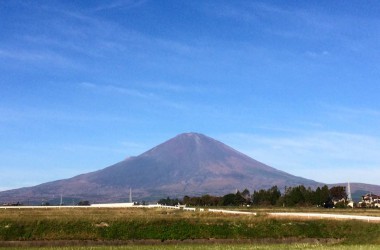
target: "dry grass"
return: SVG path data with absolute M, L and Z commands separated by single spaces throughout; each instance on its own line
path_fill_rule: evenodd
M 154 209 L 140 208 L 95 208 L 87 207 L 89 208 L 82 207 L 84 208 L 67 208 L 53 209 L 49 208 L 45 209 L 0 209 L 0 220 L 31 221 L 38 219 L 57 220 L 87 220 L 96 222 L 100 220 L 105 221 L 113 221 L 130 219 L 141 220 L 139 219 L 147 220 L 151 219 L 158 220 L 162 219 L 166 220 L 189 219 L 197 219 L 211 221 L 220 219 L 227 220 L 240 220 L 242 216 L 238 215 L 222 214 L 205 212 L 201 213 L 188 211 L 163 209 L 158 208 Z M 255 216 L 245 216 L 246 220 Z

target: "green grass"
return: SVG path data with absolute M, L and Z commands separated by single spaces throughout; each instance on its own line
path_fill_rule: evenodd
M 250 240 L 272 239 L 276 240 L 289 239 L 337 239 L 343 244 L 380 244 L 380 224 L 357 221 L 315 220 L 307 220 L 270 218 L 263 213 L 259 216 L 231 215 L 212 213 L 187 212 L 179 210 L 128 208 L 119 208 L 114 209 L 104 208 L 79 208 L 75 209 L 64 208 L 60 209 L 14 209 L 0 210 L 0 241 L 43 241 L 72 240 L 121 241 L 154 239 L 159 241 L 195 239 L 219 239 Z

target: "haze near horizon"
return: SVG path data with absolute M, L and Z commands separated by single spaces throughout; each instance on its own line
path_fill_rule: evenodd
M 112 1 L 71 2 L 58 1 L 1 1 L 0 6 L 0 132 L 0 190 L 30 186 L 53 180 L 66 178 L 107 167 L 127 157 L 139 155 L 158 144 L 183 132 L 199 132 L 215 138 L 261 162 L 291 174 L 325 183 L 356 182 L 379 184 L 380 168 L 380 135 L 378 129 L 380 122 L 379 82 L 380 3 L 357 1 L 280 2 L 276 1 L 151 1 L 116 0 Z

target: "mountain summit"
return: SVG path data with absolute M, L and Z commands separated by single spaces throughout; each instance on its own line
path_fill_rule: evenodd
M 315 187 L 320 184 L 314 181 L 294 176 L 266 165 L 247 156 L 220 142 L 202 134 L 194 133 L 183 133 L 159 145 L 136 157 L 132 157 L 101 170 L 81 175 L 68 179 L 46 183 L 33 187 L 6 191 L 0 193 L 0 202 L 7 202 L 11 200 L 34 200 L 49 199 L 63 194 L 66 198 L 75 199 L 85 199 L 94 202 L 122 201 L 127 199 L 131 187 L 136 198 L 151 200 L 168 196 L 173 197 L 181 197 L 185 195 L 199 195 L 204 194 L 221 195 L 246 188 L 251 189 L 268 188 L 275 185 L 281 188 L 288 186 L 302 185 Z

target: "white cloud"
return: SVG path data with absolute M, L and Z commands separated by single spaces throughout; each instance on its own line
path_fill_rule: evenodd
M 304 54 L 308 57 L 316 59 L 319 58 L 325 57 L 330 55 L 331 54 L 327 51 L 326 50 L 322 51 L 308 51 Z
M 138 84 L 143 88 L 150 89 L 159 91 L 179 93 L 194 93 L 199 94 L 212 91 L 210 89 L 205 87 L 199 86 L 196 84 L 189 85 L 172 83 L 163 81 L 159 81 L 155 82 L 144 83 Z
M 138 7 L 142 5 L 147 1 L 145 0 L 117 0 L 115 1 L 111 1 L 104 4 L 102 4 L 93 9 L 92 11 L 101 11 L 115 9 L 126 9 Z
M 153 102 L 156 105 L 162 105 L 173 108 L 178 109 L 185 109 L 185 106 L 182 104 L 174 101 L 168 100 L 161 96 L 151 91 L 137 89 L 135 88 L 128 88 L 123 86 L 104 84 L 106 85 L 83 82 L 79 85 L 88 89 L 99 92 L 117 94 L 122 95 L 126 95 L 143 99 Z M 169 86 L 169 85 L 165 88 L 175 88 L 175 86 Z
M 369 108 L 362 108 L 352 107 L 340 106 L 336 105 L 322 104 L 322 106 L 326 108 L 327 112 L 328 112 L 333 116 L 337 116 L 335 115 L 340 114 L 342 116 L 355 117 L 359 117 L 368 116 L 379 119 L 380 117 L 380 111 L 378 110 L 373 109 Z
M 137 63 L 141 63 L 145 65 L 148 63 L 153 63 L 161 64 L 165 57 L 174 60 L 179 60 L 199 54 L 199 46 L 193 46 L 192 42 L 181 42 L 171 39 L 166 39 L 142 32 L 129 29 L 115 21 L 108 20 L 90 12 L 73 10 L 58 7 L 51 5 L 45 5 L 40 7 L 34 6 L 30 8 L 38 8 L 38 11 L 44 10 L 47 15 L 54 15 L 54 22 L 47 22 L 40 30 L 38 36 L 30 26 L 24 26 L 25 30 L 20 34 L 14 34 L 14 42 L 6 44 L 8 49 L 0 48 L 0 58 L 9 59 L 27 62 L 32 62 L 37 65 L 43 63 L 79 69 L 93 70 L 93 64 L 101 60 L 110 60 L 110 58 L 115 58 L 124 62 L 133 60 Z M 115 8 L 119 6 L 123 8 L 135 7 L 144 3 L 144 1 L 116 1 L 104 4 L 97 8 L 105 10 Z M 90 58 L 97 60 L 90 60 L 90 64 L 86 61 Z
M 104 113 L 105 114 L 99 113 L 93 115 L 85 114 L 78 112 L 71 112 L 63 110 L 57 110 L 45 108 L 38 108 L 22 107 L 17 109 L 10 109 L 0 108 L 0 122 L 30 122 L 30 120 L 34 120 L 40 122 L 52 121 L 85 122 L 132 122 L 131 117 L 126 118 L 126 117 Z
M 112 153 L 121 154 L 126 152 L 121 148 L 115 147 L 95 146 L 95 145 L 75 144 L 69 144 L 67 145 L 63 145 L 62 148 L 63 150 L 71 152 L 79 152 L 77 151 L 84 152 L 91 152 L 95 153 L 97 152 L 108 153 Z
M 110 52 L 121 52 L 131 54 L 137 54 L 144 55 L 149 54 L 150 57 L 153 49 L 156 53 L 162 53 L 162 51 L 169 51 L 177 56 L 190 55 L 197 53 L 200 49 L 191 44 L 169 39 L 165 39 L 148 34 L 125 28 L 117 22 L 111 21 L 105 19 L 95 18 L 89 14 L 80 13 L 75 11 L 67 11 L 53 8 L 49 8 L 48 11 L 59 13 L 61 18 L 62 22 L 56 23 L 51 28 L 57 31 L 58 39 L 61 36 L 71 38 L 69 39 L 60 39 L 58 43 L 62 43 L 65 47 L 76 51 L 80 51 L 85 54 L 91 55 L 92 51 L 96 51 L 97 56 L 106 55 Z M 109 7 L 114 6 L 137 6 L 143 4 L 145 1 L 119 1 L 112 4 L 108 4 Z M 74 21 L 77 25 L 71 25 Z
M 50 66 L 66 67 L 73 68 L 80 68 L 80 66 L 76 63 L 70 59 L 57 53 L 45 50 L 33 50 L 13 49 L 9 50 L 0 49 L 0 58 L 17 61 L 18 64 L 23 63 L 29 63 L 34 65 L 43 64 L 47 64 Z
M 97 86 L 98 85 L 88 82 L 82 82 L 81 81 L 80 86 L 87 88 L 96 88 Z
M 124 87 L 113 85 L 106 84 L 104 85 L 91 83 L 89 82 L 83 82 L 79 84 L 81 85 L 79 86 L 90 89 L 102 92 L 107 92 L 121 94 L 142 98 L 152 99 L 156 99 L 157 97 L 155 94 L 151 93 L 146 93 L 135 89 Z

